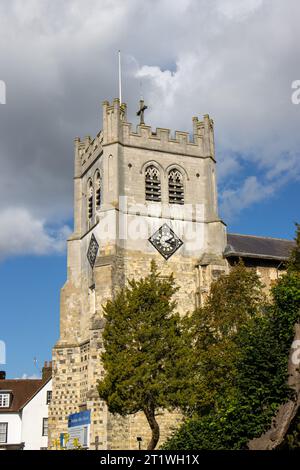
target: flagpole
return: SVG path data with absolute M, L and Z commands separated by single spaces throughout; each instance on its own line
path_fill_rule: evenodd
M 122 81 L 121 71 L 121 52 L 119 49 L 118 53 L 119 65 L 119 94 L 120 106 L 122 103 L 122 86 L 121 79 Z

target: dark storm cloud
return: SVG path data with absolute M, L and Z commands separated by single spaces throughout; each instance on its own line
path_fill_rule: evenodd
M 75 136 L 95 135 L 101 127 L 101 101 L 117 96 L 117 49 L 123 50 L 124 97 L 129 106 L 129 118 L 136 123 L 135 113 L 142 79 L 144 95 L 150 107 L 147 119 L 152 125 L 190 130 L 192 116 L 210 112 L 215 119 L 220 166 L 219 173 L 223 180 L 232 173 L 238 174 L 247 158 L 256 166 L 261 175 L 247 175 L 238 188 L 227 183 L 224 188 L 222 201 L 224 214 L 234 213 L 265 197 L 270 197 L 278 187 L 299 175 L 299 139 L 298 124 L 300 109 L 290 103 L 291 81 L 300 77 L 296 59 L 300 47 L 298 21 L 300 7 L 296 0 L 285 2 L 265 0 L 214 0 L 210 1 L 182 0 L 175 2 L 168 0 L 86 0 L 0 0 L 0 79 L 5 81 L 7 89 L 7 104 L 0 106 L 0 223 L 2 227 L 0 238 L 0 253 L 11 252 L 9 223 L 13 221 L 19 232 L 17 252 L 45 253 L 62 250 L 61 237 L 66 233 L 65 222 L 72 214 L 73 140 Z M 44 242 L 37 249 L 32 242 L 38 233 Z M 48 234 L 48 224 L 59 226 L 57 233 Z M 236 191 L 244 195 L 237 204 Z M 26 238 L 22 228 L 25 224 L 29 226 Z

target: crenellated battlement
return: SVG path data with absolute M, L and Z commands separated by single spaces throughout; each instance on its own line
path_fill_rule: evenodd
M 193 117 L 193 133 L 177 130 L 172 134 L 171 129 L 158 127 L 155 130 L 150 126 L 144 124 L 138 125 L 133 130 L 133 125 L 127 121 L 127 105 L 124 103 L 120 104 L 119 99 L 114 99 L 111 105 L 108 101 L 103 101 L 103 128 L 93 140 L 90 136 L 86 136 L 82 141 L 79 137 L 75 139 L 75 150 L 77 157 L 77 162 L 76 175 L 83 174 L 95 160 L 102 153 L 105 146 L 117 143 L 122 145 L 136 148 L 140 148 L 202 158 L 210 158 L 215 159 L 214 142 L 214 130 L 213 121 L 208 114 L 203 116 L 203 120 L 199 120 L 198 117 Z
M 144 124 L 138 125 L 133 131 L 133 125 L 127 121 L 127 105 L 124 103 L 120 104 L 119 99 L 114 99 L 111 105 L 107 100 L 103 104 L 103 146 L 118 142 L 124 145 L 140 148 L 147 148 L 153 150 L 161 150 L 166 152 L 196 156 L 204 158 L 215 158 L 214 147 L 214 137 L 213 120 L 206 114 L 201 121 L 196 117 L 193 118 L 193 133 L 181 131 L 175 131 L 173 138 L 171 129 L 165 128 L 157 128 L 153 131 L 152 127 Z
M 84 172 L 95 160 L 103 151 L 102 145 L 103 143 L 103 131 L 99 131 L 99 132 L 93 140 L 90 136 L 86 136 L 82 141 L 79 137 L 75 138 L 75 150 L 77 157 L 78 162 L 79 160 L 78 170 L 80 174 Z

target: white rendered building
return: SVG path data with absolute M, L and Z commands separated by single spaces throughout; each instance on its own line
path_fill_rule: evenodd
M 40 450 L 47 449 L 48 445 L 48 408 L 52 395 L 52 388 L 51 367 L 43 370 L 43 378 L 35 380 L 31 379 L 5 379 L 5 374 L 0 373 L 0 450 Z

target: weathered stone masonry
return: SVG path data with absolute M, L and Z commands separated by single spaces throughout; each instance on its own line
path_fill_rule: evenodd
M 145 419 L 142 414 L 126 418 L 116 417 L 108 413 L 105 403 L 99 399 L 96 387 L 98 381 L 104 373 L 100 358 L 103 350 L 102 335 L 104 325 L 102 306 L 128 278 L 148 275 L 151 260 L 155 259 L 163 275 L 173 272 L 180 289 L 177 294 L 178 310 L 182 314 L 204 303 L 212 280 L 228 270 L 236 254 L 230 251 L 228 261 L 223 255 L 227 242 L 226 227 L 218 216 L 213 122 L 207 114 L 201 121 L 193 117 L 193 135 L 176 131 L 173 139 L 169 129 L 157 128 L 154 132 L 149 126 L 142 124 L 134 132 L 126 116 L 126 105 L 114 100 L 112 104 L 103 102 L 103 128 L 93 140 L 89 136 L 82 140 L 75 138 L 74 210 L 74 231 L 68 242 L 68 265 L 67 280 L 61 292 L 60 337 L 53 350 L 53 394 L 49 414 L 49 447 L 62 432 L 67 432 L 67 418 L 69 414 L 90 408 L 92 417 L 90 443 L 90 448 L 94 449 L 96 437 L 100 449 L 137 449 L 137 435 L 142 437 L 144 447 L 150 433 Z M 183 242 L 183 246 L 166 261 L 147 239 L 164 224 L 168 224 Z M 157 169 L 160 176 L 160 202 L 147 201 L 145 195 L 145 170 L 150 165 Z M 184 194 L 184 204 L 169 204 L 168 189 L 168 176 L 173 168 L 181 174 Z M 162 413 L 158 418 L 161 425 L 161 437 L 163 441 L 180 421 L 180 414 Z M 87 254 L 93 234 L 100 246 L 93 268 L 87 258 Z M 141 225 L 147 228 L 148 233 L 136 238 Z M 196 246 L 191 241 L 190 234 L 196 232 L 199 236 Z M 181 209 L 192 208 L 188 216 L 183 216 Z

